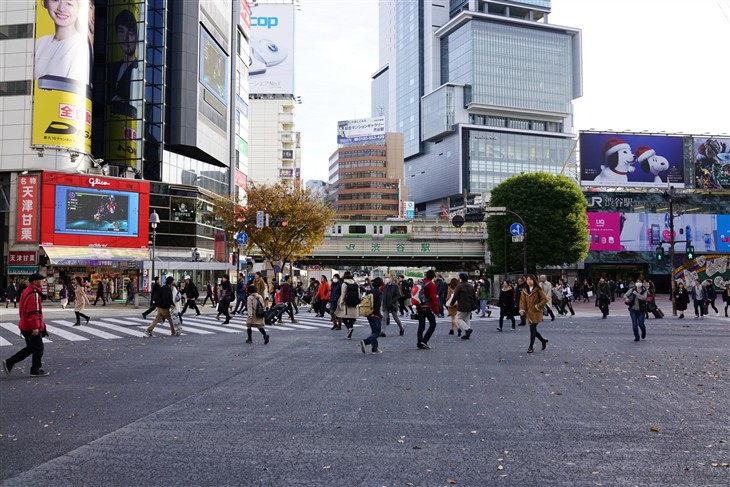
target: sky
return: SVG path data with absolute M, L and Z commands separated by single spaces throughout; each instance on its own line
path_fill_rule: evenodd
M 574 100 L 574 130 L 641 131 L 702 134 L 730 134 L 730 0 L 553 0 L 548 23 L 582 29 L 583 97 Z M 295 92 L 303 99 L 296 111 L 296 127 L 302 134 L 302 176 L 304 180 L 316 179 L 327 180 L 329 156 L 336 150 L 337 121 L 370 117 L 370 82 L 372 74 L 378 69 L 378 0 L 301 0 L 301 11 L 297 12 Z

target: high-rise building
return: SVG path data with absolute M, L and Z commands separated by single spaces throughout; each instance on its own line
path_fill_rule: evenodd
M 372 115 L 386 118 L 386 130 L 402 133 L 404 138 L 405 176 L 411 197 L 422 211 L 434 212 L 444 201 L 459 202 L 464 194 L 475 195 L 489 192 L 504 179 L 516 174 L 539 171 L 557 174 L 565 171 L 574 177 L 573 99 L 582 96 L 581 30 L 547 23 L 552 3 L 548 0 L 423 0 L 408 2 L 380 2 L 380 66 L 372 80 Z
M 151 270 L 186 269 L 200 280 L 229 268 L 226 237 L 210 216 L 214 195 L 235 196 L 245 187 L 250 19 L 250 9 L 246 0 L 92 0 L 88 2 L 45 2 L 41 0 L 7 0 L 0 3 L 0 252 L 4 264 L 25 253 L 33 253 L 32 266 L 4 267 L 10 275 L 29 275 L 40 267 L 65 281 L 68 268 L 83 275 L 117 279 L 121 283 L 133 278 L 143 290 L 150 283 Z M 157 266 L 152 265 L 147 248 L 154 229 Z M 156 212 L 160 220 L 154 228 L 150 226 L 150 212 Z M 189 261 L 188 268 L 170 262 Z M 64 23 L 53 9 L 62 11 Z M 9 277 L 3 270 L 0 282 Z

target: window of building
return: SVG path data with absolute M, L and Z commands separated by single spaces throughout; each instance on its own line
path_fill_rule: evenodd
M 15 24 L 13 25 L 0 25 L 0 40 L 18 39 L 29 38 L 33 37 L 33 24 Z
M 0 81 L 0 96 L 13 96 L 30 95 L 32 87 L 32 80 L 20 80 L 18 81 Z

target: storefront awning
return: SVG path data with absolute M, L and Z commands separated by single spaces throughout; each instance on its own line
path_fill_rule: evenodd
M 135 262 L 147 260 L 150 258 L 148 249 L 82 247 L 62 246 L 42 246 L 48 256 L 52 265 L 63 266 L 83 265 L 94 266 L 112 265 L 114 262 L 125 261 L 131 261 Z

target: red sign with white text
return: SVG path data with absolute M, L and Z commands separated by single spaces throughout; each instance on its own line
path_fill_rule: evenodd
M 38 231 L 40 180 L 40 175 L 26 175 L 18 177 L 17 184 L 18 198 L 16 228 L 16 243 L 37 243 L 39 239 Z
M 245 191 L 247 184 L 247 177 L 244 173 L 237 169 L 235 169 L 235 185 Z
M 37 251 L 9 251 L 8 258 L 8 265 L 15 266 L 34 266 L 38 265 L 37 258 Z

